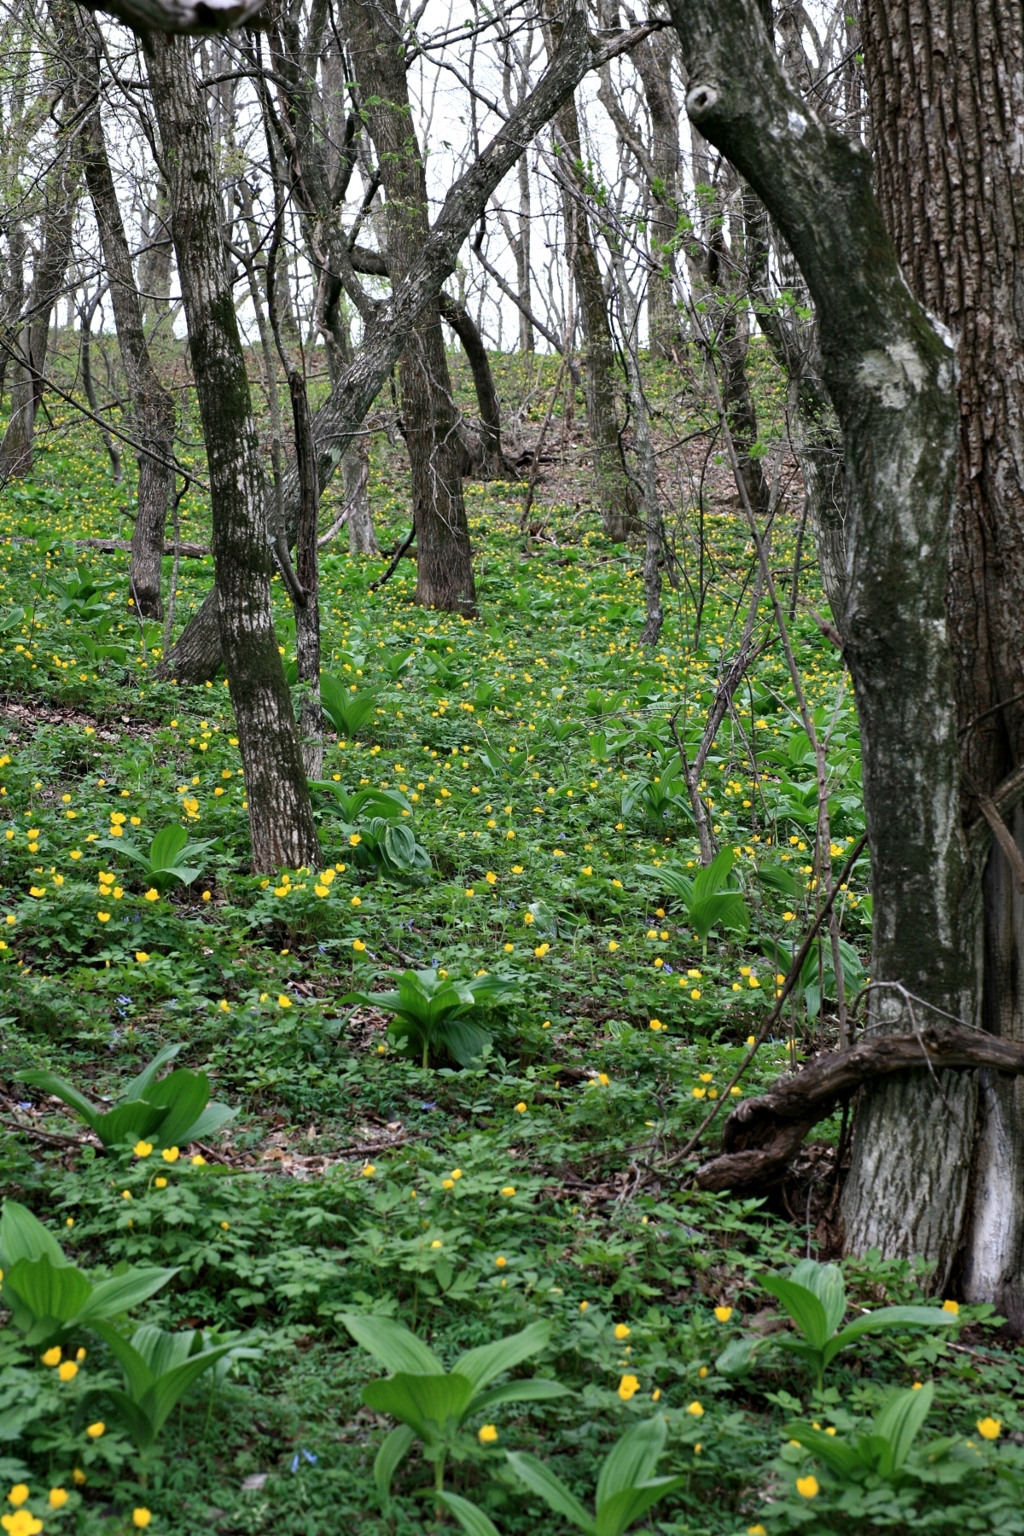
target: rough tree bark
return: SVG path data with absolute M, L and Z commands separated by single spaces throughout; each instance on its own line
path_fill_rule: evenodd
M 828 127 L 784 79 L 754 0 L 669 0 L 690 83 L 685 105 L 692 122 L 736 167 L 766 204 L 800 265 L 818 312 L 822 374 L 845 437 L 846 559 L 829 593 L 853 679 L 862 731 L 865 808 L 871 848 L 875 922 L 872 974 L 876 982 L 897 981 L 929 1005 L 970 1020 L 974 987 L 973 952 L 959 917 L 970 883 L 970 863 L 959 814 L 960 781 L 952 661 L 946 626 L 945 573 L 956 466 L 957 421 L 953 355 L 944 334 L 908 291 L 874 196 L 869 157 L 863 146 Z M 955 1082 L 939 1074 L 941 1089 L 956 1115 L 947 1112 L 937 1085 L 896 1078 L 887 1089 L 887 1116 L 904 1109 L 911 1127 L 901 1165 L 876 1168 L 906 1218 L 885 1232 L 890 1251 L 927 1254 L 941 1287 L 953 1260 L 967 1195 L 970 1131 L 976 1094 L 969 1075 Z M 897 995 L 882 988 L 873 992 L 872 1025 L 890 1031 L 904 1011 Z M 866 1169 L 882 1122 L 870 1114 L 859 1119 L 859 1155 Z
M 991 796 L 1024 762 L 1024 240 L 1024 164 L 1018 142 L 1024 114 L 1024 9 L 996 0 L 866 0 L 861 22 L 880 200 L 905 274 L 916 297 L 949 326 L 956 340 L 959 402 L 959 451 L 947 598 L 963 771 L 962 814 L 969 832 L 979 821 L 979 795 Z M 960 1234 L 963 1291 L 969 1299 L 993 1301 L 1019 1332 L 1024 1329 L 1024 1084 L 987 1071 L 979 1075 L 979 1116 L 965 1226 Z M 964 901 L 957 918 L 972 939 L 982 924 L 981 1026 L 1008 1040 L 1024 1042 L 1024 905 L 1001 847 L 994 842 L 980 886 L 981 900 Z M 901 1195 L 857 1147 L 845 1204 L 850 1241 L 860 1248 L 877 1244 L 890 1251 Z M 885 1093 L 872 1093 L 871 1120 L 884 1141 L 887 1164 L 904 1162 L 927 1104 L 916 1094 L 910 1124 L 898 1118 Z M 1024 813 L 1018 808 L 1013 826 L 1019 846 L 1024 846 Z
M 0 449 L 0 480 L 24 477 L 32 472 L 35 419 L 43 391 L 42 379 L 48 347 L 51 315 L 64 284 L 71 253 L 72 228 L 79 181 L 78 171 L 64 147 L 57 151 L 57 160 L 47 180 L 46 201 L 42 216 L 39 247 L 28 301 L 19 336 L 18 355 L 11 369 L 11 413 Z
M 651 191 L 654 207 L 649 223 L 649 243 L 652 256 L 662 268 L 648 278 L 648 323 L 650 356 L 670 361 L 680 340 L 679 314 L 676 306 L 673 281 L 674 249 L 678 220 L 680 165 L 679 130 L 679 108 L 672 82 L 672 43 L 668 34 L 653 38 L 636 50 L 634 60 L 643 88 L 651 123 L 650 159 L 653 176 Z
M 162 618 L 161 581 L 165 523 L 174 480 L 173 462 L 175 413 L 172 398 L 162 386 L 151 361 L 145 335 L 141 303 L 108 156 L 100 114 L 99 42 L 94 21 L 79 6 L 58 0 L 49 7 L 62 50 L 73 74 L 72 94 L 79 120 L 78 149 L 97 223 L 122 362 L 135 421 L 135 434 L 143 449 L 138 455 L 138 486 L 135 524 L 131 544 L 130 593 L 141 615 L 156 619 Z
M 594 44 L 589 37 L 580 0 L 568 0 L 565 26 L 557 49 L 535 90 L 515 109 L 494 139 L 449 190 L 442 207 L 409 272 L 368 322 L 364 344 L 315 416 L 313 426 L 320 491 L 325 489 L 406 343 L 425 302 L 436 299 L 456 266 L 461 248 L 498 185 L 515 164 L 524 147 L 549 120 L 586 73 L 635 46 L 661 24 L 647 23 Z M 201 682 L 213 674 L 220 664 L 216 595 L 211 591 L 187 627 L 163 669 L 166 674 Z M 287 499 L 297 498 L 297 481 L 292 477 Z
M 468 525 L 461 484 L 462 461 L 458 413 L 453 401 L 437 298 L 427 302 L 399 366 L 403 431 L 409 454 L 417 551 L 417 603 L 464 614 L 475 613 L 476 599 Z M 346 36 L 369 130 L 376 151 L 385 198 L 387 265 L 394 284 L 409 272 L 429 232 L 427 193 L 421 153 L 412 128 L 406 75 L 408 50 L 394 0 L 346 0 L 342 7 Z
M 618 543 L 642 533 L 636 495 L 627 475 L 616 412 L 615 363 L 604 284 L 582 195 L 582 150 L 576 100 L 569 96 L 556 114 L 555 124 L 563 152 L 560 163 L 566 182 L 561 189 L 566 238 L 576 292 L 585 352 L 584 387 L 588 431 L 592 445 L 594 474 L 604 533 Z M 553 37 L 558 38 L 561 22 L 552 18 L 548 23 Z
M 147 66 L 172 210 L 172 231 L 188 327 L 189 347 L 203 427 L 212 500 L 212 533 L 219 636 L 235 715 L 247 791 L 254 870 L 262 871 L 317 862 L 319 847 L 291 702 L 273 626 L 264 474 L 221 231 L 213 140 L 188 43 L 155 35 L 146 41 Z

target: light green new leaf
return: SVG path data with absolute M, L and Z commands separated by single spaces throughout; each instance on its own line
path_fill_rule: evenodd
M 188 831 L 179 824 L 171 824 L 161 829 L 153 839 L 150 850 L 149 863 L 154 870 L 171 870 L 177 862 L 177 857 L 185 847 L 188 841 Z
M 761 1278 L 761 1285 L 782 1303 L 805 1338 L 815 1349 L 823 1350 L 830 1334 L 824 1307 L 818 1297 L 804 1286 L 776 1275 L 768 1275 Z
M 71 1108 L 75 1109 L 90 1128 L 95 1130 L 100 1111 L 83 1095 L 71 1085 L 49 1071 L 34 1070 L 19 1074 L 17 1079 L 57 1097 Z
M 428 1441 L 450 1432 L 459 1425 L 472 1396 L 472 1384 L 464 1377 L 456 1374 L 430 1375 L 399 1373 L 388 1378 L 372 1381 L 363 1389 L 363 1402 L 376 1411 L 388 1414 L 406 1424 L 422 1439 Z
M 532 1491 L 544 1499 L 553 1510 L 576 1525 L 590 1536 L 596 1536 L 596 1522 L 559 1478 L 534 1456 L 521 1452 L 506 1452 L 506 1459 L 520 1480 Z
M 137 1268 L 95 1283 L 90 1297 L 71 1320 L 74 1325 L 89 1323 L 96 1318 L 108 1318 L 130 1309 L 154 1294 L 179 1272 L 177 1268 Z
M 387 1435 L 376 1456 L 373 1469 L 375 1484 L 382 1500 L 388 1499 L 395 1471 L 408 1453 L 416 1437 L 415 1431 L 407 1425 L 400 1424 Z
M 339 1318 L 352 1337 L 388 1370 L 393 1373 L 402 1372 L 443 1375 L 443 1366 L 436 1356 L 419 1338 L 403 1325 L 387 1318 L 360 1314 L 347 1314 Z
M 553 1327 L 550 1321 L 536 1321 L 514 1334 L 465 1352 L 454 1364 L 453 1370 L 466 1377 L 476 1389 L 482 1388 L 497 1376 L 512 1369 L 518 1364 L 541 1351 L 549 1343 Z
M 90 1297 L 91 1287 L 85 1275 L 78 1269 L 66 1264 L 55 1266 L 46 1255 L 36 1259 L 21 1258 L 9 1271 L 5 1271 L 1 1294 L 5 1305 L 11 1309 L 14 1326 L 25 1334 L 25 1343 L 30 1346 L 46 1342 L 61 1331 L 80 1310 Z
M 835 1436 L 830 1436 L 806 1423 L 798 1421 L 786 1425 L 782 1432 L 787 1439 L 794 1440 L 811 1452 L 832 1471 L 840 1476 L 847 1477 L 864 1464 L 857 1450 Z
M 57 1240 L 41 1222 L 22 1204 L 9 1199 L 4 1202 L 0 1223 L 0 1267 L 6 1272 L 21 1259 L 48 1258 L 52 1266 L 61 1267 L 68 1263 Z
M 126 1102 L 144 1098 L 148 1089 L 155 1079 L 160 1069 L 179 1054 L 182 1047 L 180 1042 L 165 1046 L 157 1054 L 129 1084 L 124 1095 Z
M 816 1295 L 824 1308 L 829 1335 L 834 1334 L 842 1322 L 845 1315 L 847 1304 L 846 1289 L 841 1268 L 835 1264 L 823 1264 L 811 1259 L 805 1259 L 794 1267 L 789 1277 L 791 1281 L 806 1288 Z
M 509 1382 L 487 1390 L 474 1398 L 471 1407 L 473 1414 L 486 1412 L 493 1407 L 510 1402 L 548 1401 L 571 1394 L 571 1389 L 556 1381 L 535 1377 L 524 1380 Z
M 469 1501 L 455 1494 L 442 1492 L 436 1495 L 436 1499 L 456 1518 L 468 1536 L 499 1536 L 497 1529 L 486 1514 Z
M 663 1451 L 666 1437 L 666 1424 L 663 1414 L 659 1414 L 634 1426 L 623 1434 L 605 1458 L 600 1469 L 596 1492 L 596 1504 L 598 1513 L 606 1501 L 623 1490 L 633 1488 L 650 1478 Z
M 891 1474 L 902 1466 L 930 1410 L 934 1397 L 934 1383 L 928 1382 L 918 1389 L 911 1388 L 894 1394 L 877 1414 L 874 1423 L 875 1434 L 886 1440 L 891 1452 Z
M 205 1073 L 179 1069 L 160 1081 L 153 1084 L 147 1095 L 147 1101 L 166 1110 L 158 1128 L 162 1144 L 166 1147 L 187 1143 L 193 1125 L 209 1101 L 210 1089 L 209 1080 Z
M 670 1492 L 686 1483 L 686 1477 L 677 1476 L 654 1479 L 640 1486 L 623 1489 L 598 1507 L 596 1522 L 596 1536 L 620 1536 L 656 1502 Z
M 866 1334 L 904 1326 L 939 1327 L 954 1325 L 956 1317 L 935 1307 L 911 1306 L 898 1306 L 878 1309 L 855 1319 L 825 1345 L 825 1360 L 826 1364 L 842 1349 L 859 1337 Z

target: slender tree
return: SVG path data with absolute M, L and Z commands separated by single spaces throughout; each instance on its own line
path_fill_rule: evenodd
M 160 150 L 172 208 L 172 230 L 188 328 L 189 345 L 209 467 L 218 630 L 235 716 L 246 782 L 254 869 L 263 870 L 315 863 L 319 849 L 294 716 L 273 625 L 265 479 L 221 231 L 215 158 L 211 129 L 187 42 L 153 35 L 146 46 L 148 76 L 160 137 Z

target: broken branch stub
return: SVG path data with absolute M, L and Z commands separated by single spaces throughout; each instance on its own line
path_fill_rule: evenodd
M 761 1188 L 782 1178 L 809 1130 L 865 1083 L 906 1070 L 965 1070 L 984 1068 L 1014 1074 L 1024 1074 L 1024 1044 L 957 1026 L 935 1025 L 915 1033 L 863 1039 L 845 1050 L 816 1057 L 796 1074 L 782 1079 L 765 1095 L 744 1101 L 731 1112 L 722 1130 L 722 1153 L 703 1165 L 694 1176 L 698 1188 L 713 1191 Z

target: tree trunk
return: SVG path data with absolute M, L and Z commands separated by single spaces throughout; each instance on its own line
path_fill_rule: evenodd
M 236 722 L 248 796 L 253 866 L 257 872 L 316 863 L 319 847 L 290 698 L 273 627 L 264 474 L 219 222 L 218 188 L 212 135 L 187 42 L 152 35 L 146 48 L 149 77 L 171 203 L 173 237 L 188 327 L 190 353 L 203 426 L 211 491 L 218 628 Z
M 32 473 L 35 418 L 43 392 L 42 375 L 45 369 L 51 314 L 63 287 L 71 254 L 72 229 L 79 176 L 61 147 L 58 162 L 48 179 L 47 198 L 43 213 L 39 255 L 36 260 L 27 313 L 23 321 L 19 341 L 19 356 L 12 369 L 11 413 L 0 449 L 0 481 L 27 476 Z
M 1024 162 L 1007 125 L 1024 121 L 1024 34 L 1020 5 L 991 0 L 949 0 L 940 7 L 918 0 L 866 0 L 861 17 L 880 198 L 905 273 L 915 295 L 956 337 L 960 408 L 956 503 L 949 554 L 948 614 L 963 765 L 962 813 L 968 830 L 979 820 L 978 802 L 1024 763 L 1024 353 Z M 1020 1332 L 1024 1327 L 1024 1095 L 1020 1083 L 980 1073 L 978 1129 L 961 1243 L 964 1295 L 993 1302 Z M 981 1027 L 1010 1040 L 1024 1041 L 1024 910 L 1003 851 L 992 843 L 977 900 L 964 901 L 957 917 L 970 942 L 982 924 L 977 946 L 983 957 Z M 851 1240 L 863 1248 L 891 1221 L 889 1189 L 870 1182 L 871 1168 L 855 1155 L 849 1204 L 865 1214 L 851 1229 Z M 871 1116 L 894 1163 L 907 1159 L 908 1135 L 925 1141 L 887 1106 Z M 926 1184 L 941 1149 L 926 1142 L 913 1178 Z M 901 1106 L 918 1123 L 924 1106 L 912 1094 Z M 1019 847 L 1024 845 L 1024 820 L 1018 808 L 1013 825 Z M 922 1199 L 918 1188 L 910 1190 L 911 1210 Z
M 661 33 L 636 49 L 634 61 L 642 84 L 651 124 L 650 156 L 654 179 L 651 188 L 653 208 L 649 222 L 648 237 L 651 256 L 661 269 L 649 275 L 647 302 L 650 357 L 671 360 L 680 340 L 679 318 L 675 300 L 673 275 L 675 242 L 678 217 L 680 160 L 678 119 L 679 107 L 672 84 L 670 35 Z
M 873 194 L 866 150 L 825 125 L 785 81 L 754 0 L 669 0 L 690 83 L 686 104 L 691 120 L 750 183 L 773 215 L 804 274 L 818 314 L 823 376 L 844 434 L 846 455 L 846 562 L 835 611 L 854 685 L 862 732 L 865 811 L 871 846 L 874 911 L 872 1025 L 888 1032 L 908 1016 L 898 985 L 919 999 L 918 1012 L 937 1008 L 969 1020 L 974 992 L 974 948 L 960 918 L 970 885 L 969 858 L 959 816 L 960 781 L 952 661 L 946 628 L 945 571 L 955 476 L 957 427 L 953 359 L 947 340 L 907 288 Z M 879 1182 L 854 1185 L 844 1209 L 850 1231 L 860 1234 L 875 1214 L 874 1229 L 889 1252 L 926 1255 L 941 1287 L 953 1261 L 966 1194 L 975 1090 L 940 1076 L 918 1088 L 907 1079 L 879 1090 L 858 1122 L 856 1158 Z M 913 1118 L 904 1158 L 874 1157 L 886 1119 L 902 1107 Z
M 143 308 L 143 321 L 146 328 L 152 330 L 160 320 L 169 314 L 173 244 L 169 229 L 170 214 L 166 187 L 161 181 L 156 186 L 152 202 L 148 202 L 144 211 L 142 225 L 142 247 L 138 260 L 138 285 Z
M 468 526 L 462 492 L 458 413 L 453 402 L 437 297 L 426 304 L 399 364 L 403 430 L 409 454 L 418 559 L 416 601 L 426 606 L 467 614 L 474 613 L 476 601 Z M 355 76 L 358 80 L 369 132 L 376 150 L 386 199 L 387 265 L 394 285 L 407 275 L 430 230 L 421 151 L 411 128 L 405 52 L 395 0 L 346 1 L 342 8 Z
M 313 427 L 321 494 L 343 458 L 366 414 L 402 352 L 426 302 L 437 299 L 445 282 L 455 269 L 462 246 L 500 182 L 514 166 L 524 146 L 545 125 L 587 72 L 631 49 L 651 31 L 650 23 L 627 30 L 595 47 L 588 35 L 585 16 L 578 0 L 567 0 L 565 25 L 557 49 L 535 90 L 512 112 L 498 134 L 448 191 L 440 212 L 405 278 L 393 286 L 391 298 L 381 305 L 368 326 L 364 344 L 316 414 Z M 216 619 L 216 598 L 210 593 L 160 670 L 163 674 L 202 682 L 220 666 Z M 286 505 L 298 496 L 294 476 L 286 488 Z
M 134 415 L 136 435 L 144 451 L 138 454 L 138 487 L 135 525 L 131 542 L 130 593 L 141 616 L 156 619 L 163 617 L 161 590 L 162 562 L 167 509 L 173 492 L 174 406 L 170 394 L 162 387 L 151 362 L 145 336 L 140 299 L 106 148 L 99 107 L 100 93 L 99 45 L 94 20 L 76 5 L 57 0 L 49 8 L 65 57 L 73 72 L 73 95 L 80 118 L 78 146 L 97 223 L 121 355 Z
M 609 539 L 621 543 L 642 533 L 636 496 L 627 474 L 616 413 L 615 362 L 604 285 L 582 196 L 582 153 L 578 115 L 574 98 L 569 96 L 555 116 L 555 125 L 564 150 L 560 163 L 568 184 L 561 188 L 566 237 L 577 296 L 585 353 L 584 385 L 588 430 L 592 445 L 594 473 L 604 532 Z M 562 23 L 552 20 L 549 24 L 553 36 L 557 39 Z
M 357 436 L 341 461 L 345 503 L 349 506 L 348 527 L 349 553 L 356 555 L 379 556 L 380 550 L 374 529 L 368 490 L 369 468 L 369 451 L 366 437 Z

